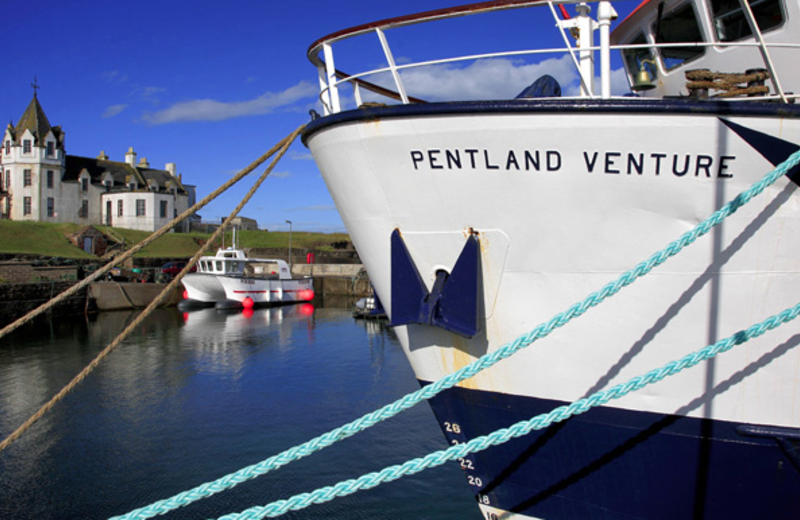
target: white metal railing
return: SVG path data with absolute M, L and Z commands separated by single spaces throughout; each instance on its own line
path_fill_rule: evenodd
M 357 106 L 362 104 L 362 88 L 407 104 L 422 101 L 409 96 L 399 72 L 418 68 L 496 58 L 503 58 L 550 54 L 569 54 L 577 71 L 581 86 L 581 97 L 596 98 L 592 83 L 594 76 L 594 53 L 600 54 L 600 98 L 610 98 L 611 51 L 643 49 L 696 48 L 754 47 L 759 49 L 777 94 L 758 96 L 758 99 L 779 99 L 784 102 L 799 98 L 800 94 L 788 94 L 784 91 L 770 56 L 769 49 L 785 48 L 800 49 L 800 43 L 765 43 L 747 1 L 739 0 L 745 6 L 744 13 L 757 42 L 713 42 L 654 43 L 610 45 L 610 22 L 617 16 L 608 0 L 598 0 L 598 17 L 597 22 L 590 18 L 588 9 L 582 10 L 583 3 L 571 1 L 510 1 L 504 2 L 488 2 L 469 6 L 465 9 L 444 10 L 401 19 L 395 19 L 338 33 L 320 41 L 309 49 L 309 58 L 318 68 L 320 87 L 320 98 L 326 115 L 341 112 L 340 87 L 346 84 L 351 85 Z M 468 14 L 477 14 L 489 11 L 545 5 L 549 7 L 564 42 L 565 47 L 557 47 L 477 54 L 397 65 L 385 34 L 388 29 Z M 376 33 L 388 66 L 351 74 L 344 73 L 336 69 L 332 46 L 335 42 L 370 33 Z M 554 4 L 579 3 L 577 17 L 564 20 L 557 15 Z M 394 85 L 394 91 L 364 79 L 382 74 L 390 74 Z M 573 46 L 567 33 L 574 27 L 579 34 L 577 47 Z M 595 29 L 600 31 L 599 45 L 592 45 L 592 36 Z M 321 51 L 323 55 L 322 61 L 318 56 Z

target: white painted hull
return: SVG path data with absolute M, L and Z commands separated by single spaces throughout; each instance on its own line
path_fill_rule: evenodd
M 191 300 L 207 304 L 213 304 L 225 298 L 225 292 L 223 287 L 219 280 L 219 276 L 214 274 L 198 273 L 187 273 L 182 280 L 183 285 L 186 291 L 187 300 Z
M 800 143 L 799 119 L 657 113 L 599 112 L 587 117 L 579 110 L 554 113 L 467 113 L 355 119 L 311 130 L 306 139 L 381 301 L 392 317 L 390 234 L 397 228 L 429 292 L 438 269 L 451 270 L 472 228 L 480 238 L 485 322 L 481 333 L 469 339 L 430 325 L 397 326 L 397 332 L 418 379 L 425 382 L 438 380 L 549 320 L 666 246 L 775 167 L 721 120 L 725 119 L 789 143 Z M 501 363 L 458 385 L 463 389 L 489 393 L 500 399 L 530 398 L 540 402 L 567 403 L 650 371 L 795 305 L 800 297 L 800 201 L 794 183 L 783 177 L 763 194 L 674 259 L 584 315 Z M 737 348 L 719 358 L 609 404 L 608 409 L 796 429 L 800 427 L 800 351 L 795 325 L 790 324 Z M 538 151 L 538 168 L 532 163 Z
M 256 278 L 250 277 L 220 277 L 220 282 L 225 292 L 225 297 L 228 301 L 242 303 L 248 298 L 256 305 L 277 305 L 296 302 L 309 301 L 314 298 L 313 283 L 313 278 L 293 279 L 289 280 Z

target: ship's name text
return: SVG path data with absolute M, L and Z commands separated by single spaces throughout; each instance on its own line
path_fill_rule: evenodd
M 578 167 L 589 173 L 595 173 L 617 175 L 662 175 L 727 178 L 733 178 L 731 167 L 737 156 L 718 156 L 699 154 L 684 154 L 653 152 L 587 151 L 577 158 Z M 410 150 L 410 159 L 414 169 L 447 170 L 482 170 L 551 172 L 557 172 L 568 167 L 572 170 L 576 169 L 575 160 L 563 157 L 561 152 L 556 150 L 511 150 L 501 153 L 494 152 L 487 149 L 434 149 L 420 150 Z

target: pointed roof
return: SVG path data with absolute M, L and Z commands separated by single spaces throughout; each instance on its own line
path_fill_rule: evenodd
M 35 93 L 33 98 L 15 127 L 15 132 L 16 136 L 20 137 L 24 134 L 25 130 L 30 130 L 38 142 L 46 136 L 49 132 L 53 130 L 38 100 Z

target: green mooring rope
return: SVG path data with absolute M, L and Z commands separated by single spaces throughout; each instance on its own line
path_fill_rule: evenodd
M 448 389 L 503 360 L 567 323 L 621 290 L 680 252 L 751 200 L 800 163 L 800 151 L 797 151 L 752 186 L 738 195 L 708 218 L 656 253 L 599 290 L 525 334 L 457 371 L 427 386 L 352 422 L 262 461 L 216 480 L 112 519 L 117 520 L 140 520 L 154 517 L 233 487 L 242 482 L 258 477 L 293 461 L 302 458 L 366 429 Z M 346 484 L 341 483 L 333 488 L 338 493 Z M 365 485 L 359 483 L 357 488 L 347 494 L 361 488 Z

